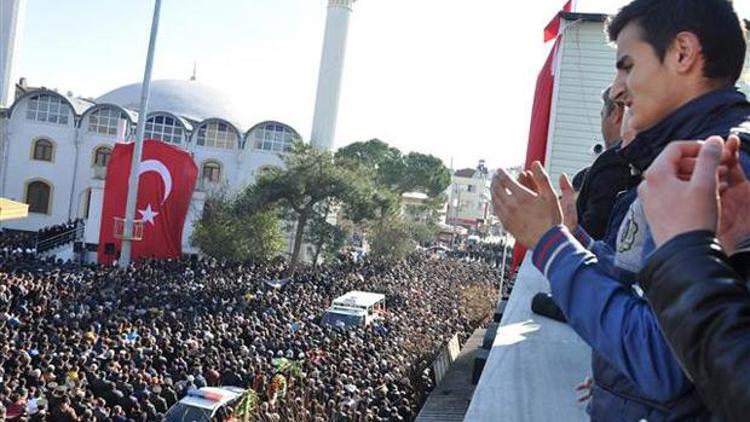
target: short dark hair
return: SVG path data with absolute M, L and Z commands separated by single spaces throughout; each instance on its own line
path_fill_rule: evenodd
M 742 73 L 746 51 L 746 44 L 744 24 L 735 11 L 731 0 L 634 0 L 608 20 L 606 30 L 610 41 L 614 42 L 625 26 L 636 21 L 642 32 L 643 40 L 652 46 L 660 60 L 663 60 L 668 49 L 678 33 L 687 31 L 695 34 L 700 41 L 705 62 L 703 73 L 706 78 L 724 80 L 728 85 L 736 83 Z

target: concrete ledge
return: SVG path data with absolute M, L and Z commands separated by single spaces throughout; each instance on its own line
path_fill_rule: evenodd
M 578 402 L 574 387 L 590 373 L 590 348 L 565 324 L 532 313 L 530 307 L 532 296 L 541 291 L 550 291 L 546 279 L 531 265 L 531 257 L 529 253 L 521 267 L 495 338 L 492 349 L 464 420 L 472 422 L 479 421 L 555 421 L 559 422 L 588 420 L 584 404 Z

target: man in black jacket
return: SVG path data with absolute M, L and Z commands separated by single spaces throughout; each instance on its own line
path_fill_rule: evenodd
M 750 273 L 750 186 L 739 164 L 739 137 L 731 136 L 725 145 L 719 137 L 711 137 L 702 145 L 696 142 L 673 143 L 667 147 L 647 173 L 639 191 L 658 248 L 651 256 L 641 273 L 642 286 L 672 348 L 712 411 L 726 419 L 734 421 L 746 420 L 750 412 L 750 287 L 747 280 Z M 676 200 L 685 201 L 690 207 L 669 207 Z M 720 163 L 724 169 L 719 182 L 718 171 Z
M 610 98 L 610 89 L 609 87 L 602 93 L 601 130 L 605 145 L 605 150 L 593 163 L 587 171 L 576 202 L 579 223 L 593 239 L 599 240 L 604 237 L 607 227 L 610 213 L 614 204 L 617 194 L 627 189 L 631 178 L 629 165 L 618 154 L 621 137 L 620 132 L 624 114 L 624 107 L 622 103 L 613 102 Z

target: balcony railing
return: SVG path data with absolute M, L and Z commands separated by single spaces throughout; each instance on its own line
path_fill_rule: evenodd
M 549 290 L 548 282 L 531 263 L 529 254 L 520 269 L 488 357 L 465 419 L 472 422 L 533 421 L 580 421 L 589 419 L 585 411 L 585 403 L 578 403 L 574 387 L 590 374 L 590 349 L 568 325 L 533 313 L 530 308 L 531 299 L 537 292 Z

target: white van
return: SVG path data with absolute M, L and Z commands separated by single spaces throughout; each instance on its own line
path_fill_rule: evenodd
M 321 322 L 322 325 L 326 325 L 345 328 L 357 326 L 363 327 L 369 325 L 374 321 L 382 318 L 385 311 L 385 295 L 377 293 L 358 291 L 351 291 L 334 300 L 323 316 Z

